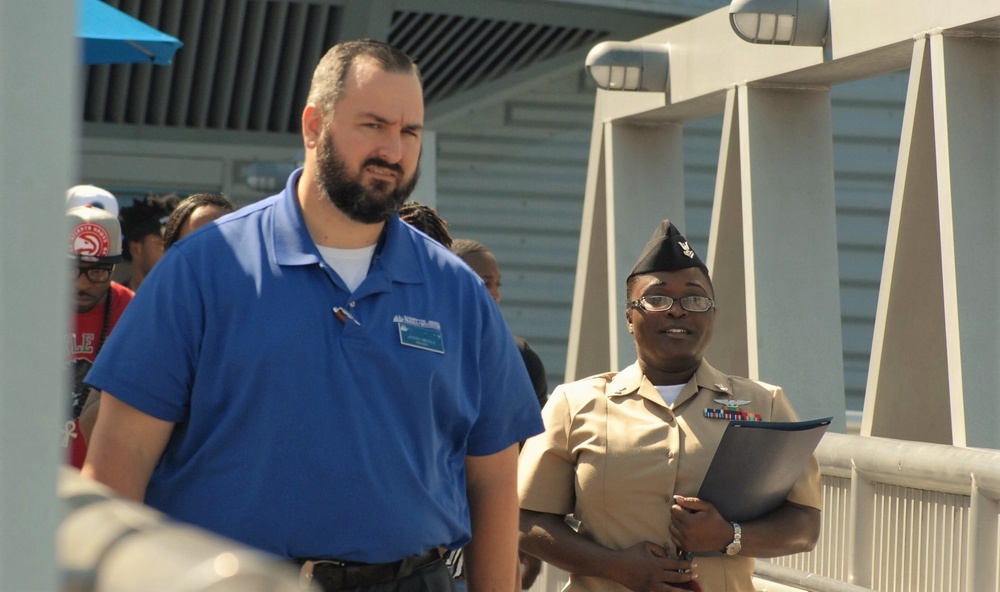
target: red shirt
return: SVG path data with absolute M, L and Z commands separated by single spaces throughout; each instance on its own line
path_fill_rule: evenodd
M 69 357 L 71 369 L 73 373 L 73 391 L 74 419 L 67 420 L 63 427 L 63 445 L 69 448 L 69 461 L 74 467 L 81 468 L 87 451 L 86 444 L 80 431 L 78 422 L 75 418 L 86 394 L 80 386 L 98 353 L 101 342 L 107 298 L 88 312 L 75 314 L 74 332 L 69 335 Z M 114 327 L 134 295 L 131 289 L 112 281 L 109 291 L 112 302 L 111 313 L 108 326 L 108 335 Z

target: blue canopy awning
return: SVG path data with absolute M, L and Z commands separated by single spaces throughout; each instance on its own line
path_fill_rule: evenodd
M 78 0 L 78 16 L 77 37 L 83 42 L 82 55 L 84 64 L 142 63 L 149 62 L 158 65 L 169 65 L 175 52 L 183 45 L 181 41 L 154 28 L 99 0 Z

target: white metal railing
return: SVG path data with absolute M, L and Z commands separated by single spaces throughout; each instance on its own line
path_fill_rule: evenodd
M 1000 451 L 828 433 L 816 449 L 823 475 L 823 530 L 815 551 L 758 562 L 756 584 L 770 592 L 801 589 L 817 592 L 1000 592 L 1000 531 Z M 147 507 L 114 499 L 105 489 L 67 469 L 61 477 L 61 496 L 70 509 L 58 536 L 60 563 L 64 571 L 66 590 L 128 590 L 141 583 L 148 590 L 236 590 L 251 584 L 274 590 L 298 589 L 294 572 L 289 567 L 263 554 L 190 527 L 174 524 Z M 533 590 L 537 592 L 557 592 L 566 581 L 566 575 L 546 564 Z
M 770 560 L 758 560 L 755 581 L 761 591 L 805 590 L 817 592 L 860 592 L 868 589 L 880 592 L 1000 592 L 998 573 L 1000 569 L 1000 450 L 975 449 L 872 437 L 827 433 L 816 451 L 823 475 L 823 526 L 820 539 L 814 551 Z M 532 592 L 558 592 L 567 581 L 566 574 L 546 564 Z
M 817 451 L 824 481 L 823 533 L 815 551 L 772 560 L 776 564 L 883 592 L 999 592 L 998 518 L 1000 511 L 1000 451 L 839 434 L 826 434 Z
M 60 476 L 59 494 L 68 511 L 57 534 L 57 554 L 63 578 L 62 592 L 131 592 L 138 589 L 147 592 L 242 592 L 254 590 L 273 592 L 317 591 L 314 586 L 300 587 L 298 571 L 288 562 L 192 526 L 174 522 L 150 507 L 118 498 L 106 487 L 80 476 L 78 471 L 65 467 Z
M 754 582 L 757 590 L 764 592 L 873 592 L 870 588 L 857 586 L 830 578 L 789 568 L 764 560 L 757 560 L 754 576 Z

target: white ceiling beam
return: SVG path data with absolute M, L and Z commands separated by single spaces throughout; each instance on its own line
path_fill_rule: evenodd
M 602 8 L 674 16 L 695 17 L 730 3 L 725 0 L 530 0 L 537 4 L 545 3 L 559 5 L 593 6 Z

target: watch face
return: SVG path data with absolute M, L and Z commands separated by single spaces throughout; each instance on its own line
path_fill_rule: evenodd
M 734 529 L 734 540 L 726 547 L 725 552 L 726 554 L 731 556 L 739 553 L 741 549 L 741 544 L 742 530 L 739 524 L 733 521 L 732 525 Z

